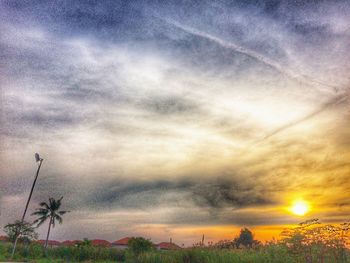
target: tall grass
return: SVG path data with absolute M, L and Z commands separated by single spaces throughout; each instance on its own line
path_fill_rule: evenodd
M 40 262 L 37 260 L 45 260 L 44 258 L 50 262 L 83 262 L 87 261 L 94 262 L 102 261 L 104 262 L 108 261 L 113 262 L 125 262 L 125 251 L 117 249 L 112 248 L 96 247 L 91 246 L 73 247 L 61 247 L 49 248 L 45 257 L 44 249 L 41 245 L 33 243 L 28 246 L 22 245 L 24 244 L 19 244 L 14 256 L 14 260 L 21 261 L 31 261 Z M 0 261 L 10 258 L 10 254 L 12 246 L 10 243 L 0 244 Z
M 102 248 L 89 246 L 77 247 L 65 247 L 49 248 L 47 257 L 44 257 L 44 251 L 41 245 L 36 244 L 32 244 L 27 247 L 21 244 L 19 245 L 14 258 L 15 261 L 24 261 L 40 263 L 67 262 L 105 262 L 150 263 L 305 263 L 321 262 L 315 258 L 307 259 L 302 255 L 296 254 L 283 244 L 272 243 L 255 249 L 226 249 L 204 248 L 192 248 L 169 251 L 159 251 L 155 250 L 137 255 L 132 254 L 131 251 L 112 248 Z M 347 250 L 344 258 L 328 257 L 323 259 L 322 263 L 350 263 L 349 251 Z M 0 244 L 0 261 L 5 261 L 9 258 L 12 245 L 8 244 Z M 312 253 L 318 254 L 318 248 L 314 247 Z
M 160 251 L 145 253 L 139 257 L 138 262 L 143 263 L 215 263 L 253 263 L 268 263 L 272 262 L 279 263 L 291 263 L 295 262 L 291 256 L 288 253 L 286 249 L 280 246 L 269 246 L 268 248 L 259 250 L 243 250 L 223 249 L 225 250 L 202 248 L 193 248 L 174 251 L 158 252 Z

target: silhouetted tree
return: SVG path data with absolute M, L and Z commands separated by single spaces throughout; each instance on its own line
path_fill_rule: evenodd
M 245 229 L 241 229 L 239 237 L 234 239 L 234 241 L 233 241 L 237 248 L 241 245 L 251 248 L 255 242 L 253 236 L 252 232 L 247 228 L 243 228 Z
M 11 224 L 7 224 L 4 228 L 4 232 L 7 234 L 9 241 L 14 242 L 17 238 L 21 241 L 29 241 L 37 239 L 38 235 L 35 231 L 34 227 L 29 223 L 24 221 L 24 222 L 17 220 L 15 222 Z
M 154 249 L 154 246 L 152 242 L 142 237 L 132 237 L 128 242 L 128 246 L 131 251 L 136 255 L 138 255 L 140 254 L 151 250 Z
M 291 254 L 297 257 L 303 256 L 305 258 L 305 262 L 321 262 L 325 262 L 326 258 L 333 259 L 329 262 L 346 262 L 347 254 L 347 248 L 350 244 L 350 222 L 346 222 L 339 225 L 322 224 L 318 219 L 313 219 L 300 223 L 297 227 L 285 229 L 281 234 L 282 238 L 281 243 L 285 245 Z
M 78 247 L 87 246 L 89 247 L 92 246 L 92 241 L 87 238 L 84 238 L 83 241 L 79 242 Z
M 32 215 L 40 216 L 34 222 L 34 224 L 37 224 L 37 228 L 38 227 L 49 219 L 49 223 L 47 235 L 45 245 L 45 253 L 46 251 L 49 237 L 51 226 L 51 224 L 53 228 L 55 225 L 56 219 L 61 225 L 63 220 L 61 216 L 70 211 L 59 211 L 61 204 L 62 196 L 60 199 L 56 200 L 55 199 L 50 197 L 49 199 L 49 203 L 43 202 L 39 204 L 42 208 L 37 208 L 35 212 Z

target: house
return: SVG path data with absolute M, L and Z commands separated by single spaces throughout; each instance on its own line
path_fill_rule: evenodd
M 174 243 L 170 242 L 162 242 L 158 244 L 156 244 L 156 248 L 159 250 L 175 250 L 180 249 L 182 248 Z
M 54 240 L 48 240 L 48 247 L 57 247 L 61 245 L 62 244 L 58 241 Z M 44 246 L 46 241 L 47 240 L 40 240 L 36 241 L 37 243 Z
M 0 236 L 0 242 L 5 243 L 5 242 L 9 242 L 8 237 L 6 236 Z
M 103 247 L 110 247 L 111 245 L 111 243 L 109 241 L 105 240 L 97 239 L 93 239 L 95 240 L 91 240 L 91 244 L 94 246 Z
M 125 249 L 128 248 L 128 243 L 131 238 L 132 237 L 126 237 L 124 238 L 123 238 L 119 240 L 112 242 L 112 247 L 121 249 Z
M 62 242 L 61 245 L 66 246 L 76 246 L 81 243 L 83 242 L 80 240 L 66 240 Z

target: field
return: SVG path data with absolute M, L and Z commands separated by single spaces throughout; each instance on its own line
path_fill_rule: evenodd
M 129 250 L 121 250 L 113 248 L 94 247 L 90 246 L 84 247 L 65 247 L 49 248 L 47 257 L 44 255 L 43 247 L 37 244 L 32 244 L 27 247 L 20 245 L 14 257 L 14 261 L 43 263 L 52 262 L 110 262 L 165 263 L 262 263 L 298 263 L 305 262 L 310 263 L 314 262 L 333 263 L 345 263 L 350 262 L 350 258 L 349 251 L 345 249 L 340 250 L 338 249 L 324 250 L 324 248 L 315 246 L 304 250 L 296 251 L 287 247 L 282 244 L 272 243 L 253 249 L 222 249 L 202 247 L 185 249 L 170 251 L 161 251 L 153 250 L 136 255 L 136 254 Z M 0 261 L 8 261 L 10 255 L 11 243 L 2 243 L 0 246 Z

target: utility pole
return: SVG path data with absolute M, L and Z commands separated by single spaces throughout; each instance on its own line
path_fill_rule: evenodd
M 27 202 L 25 208 L 24 212 L 22 216 L 21 223 L 19 227 L 21 228 L 24 222 L 25 216 L 30 202 L 35 185 L 38 177 L 43 160 L 39 155 L 38 153 L 35 153 L 35 157 L 37 164 L 38 162 L 38 167 L 36 173 L 31 189 Z M 20 232 L 16 234 L 16 237 L 11 255 L 11 259 L 13 258 L 15 251 Z

